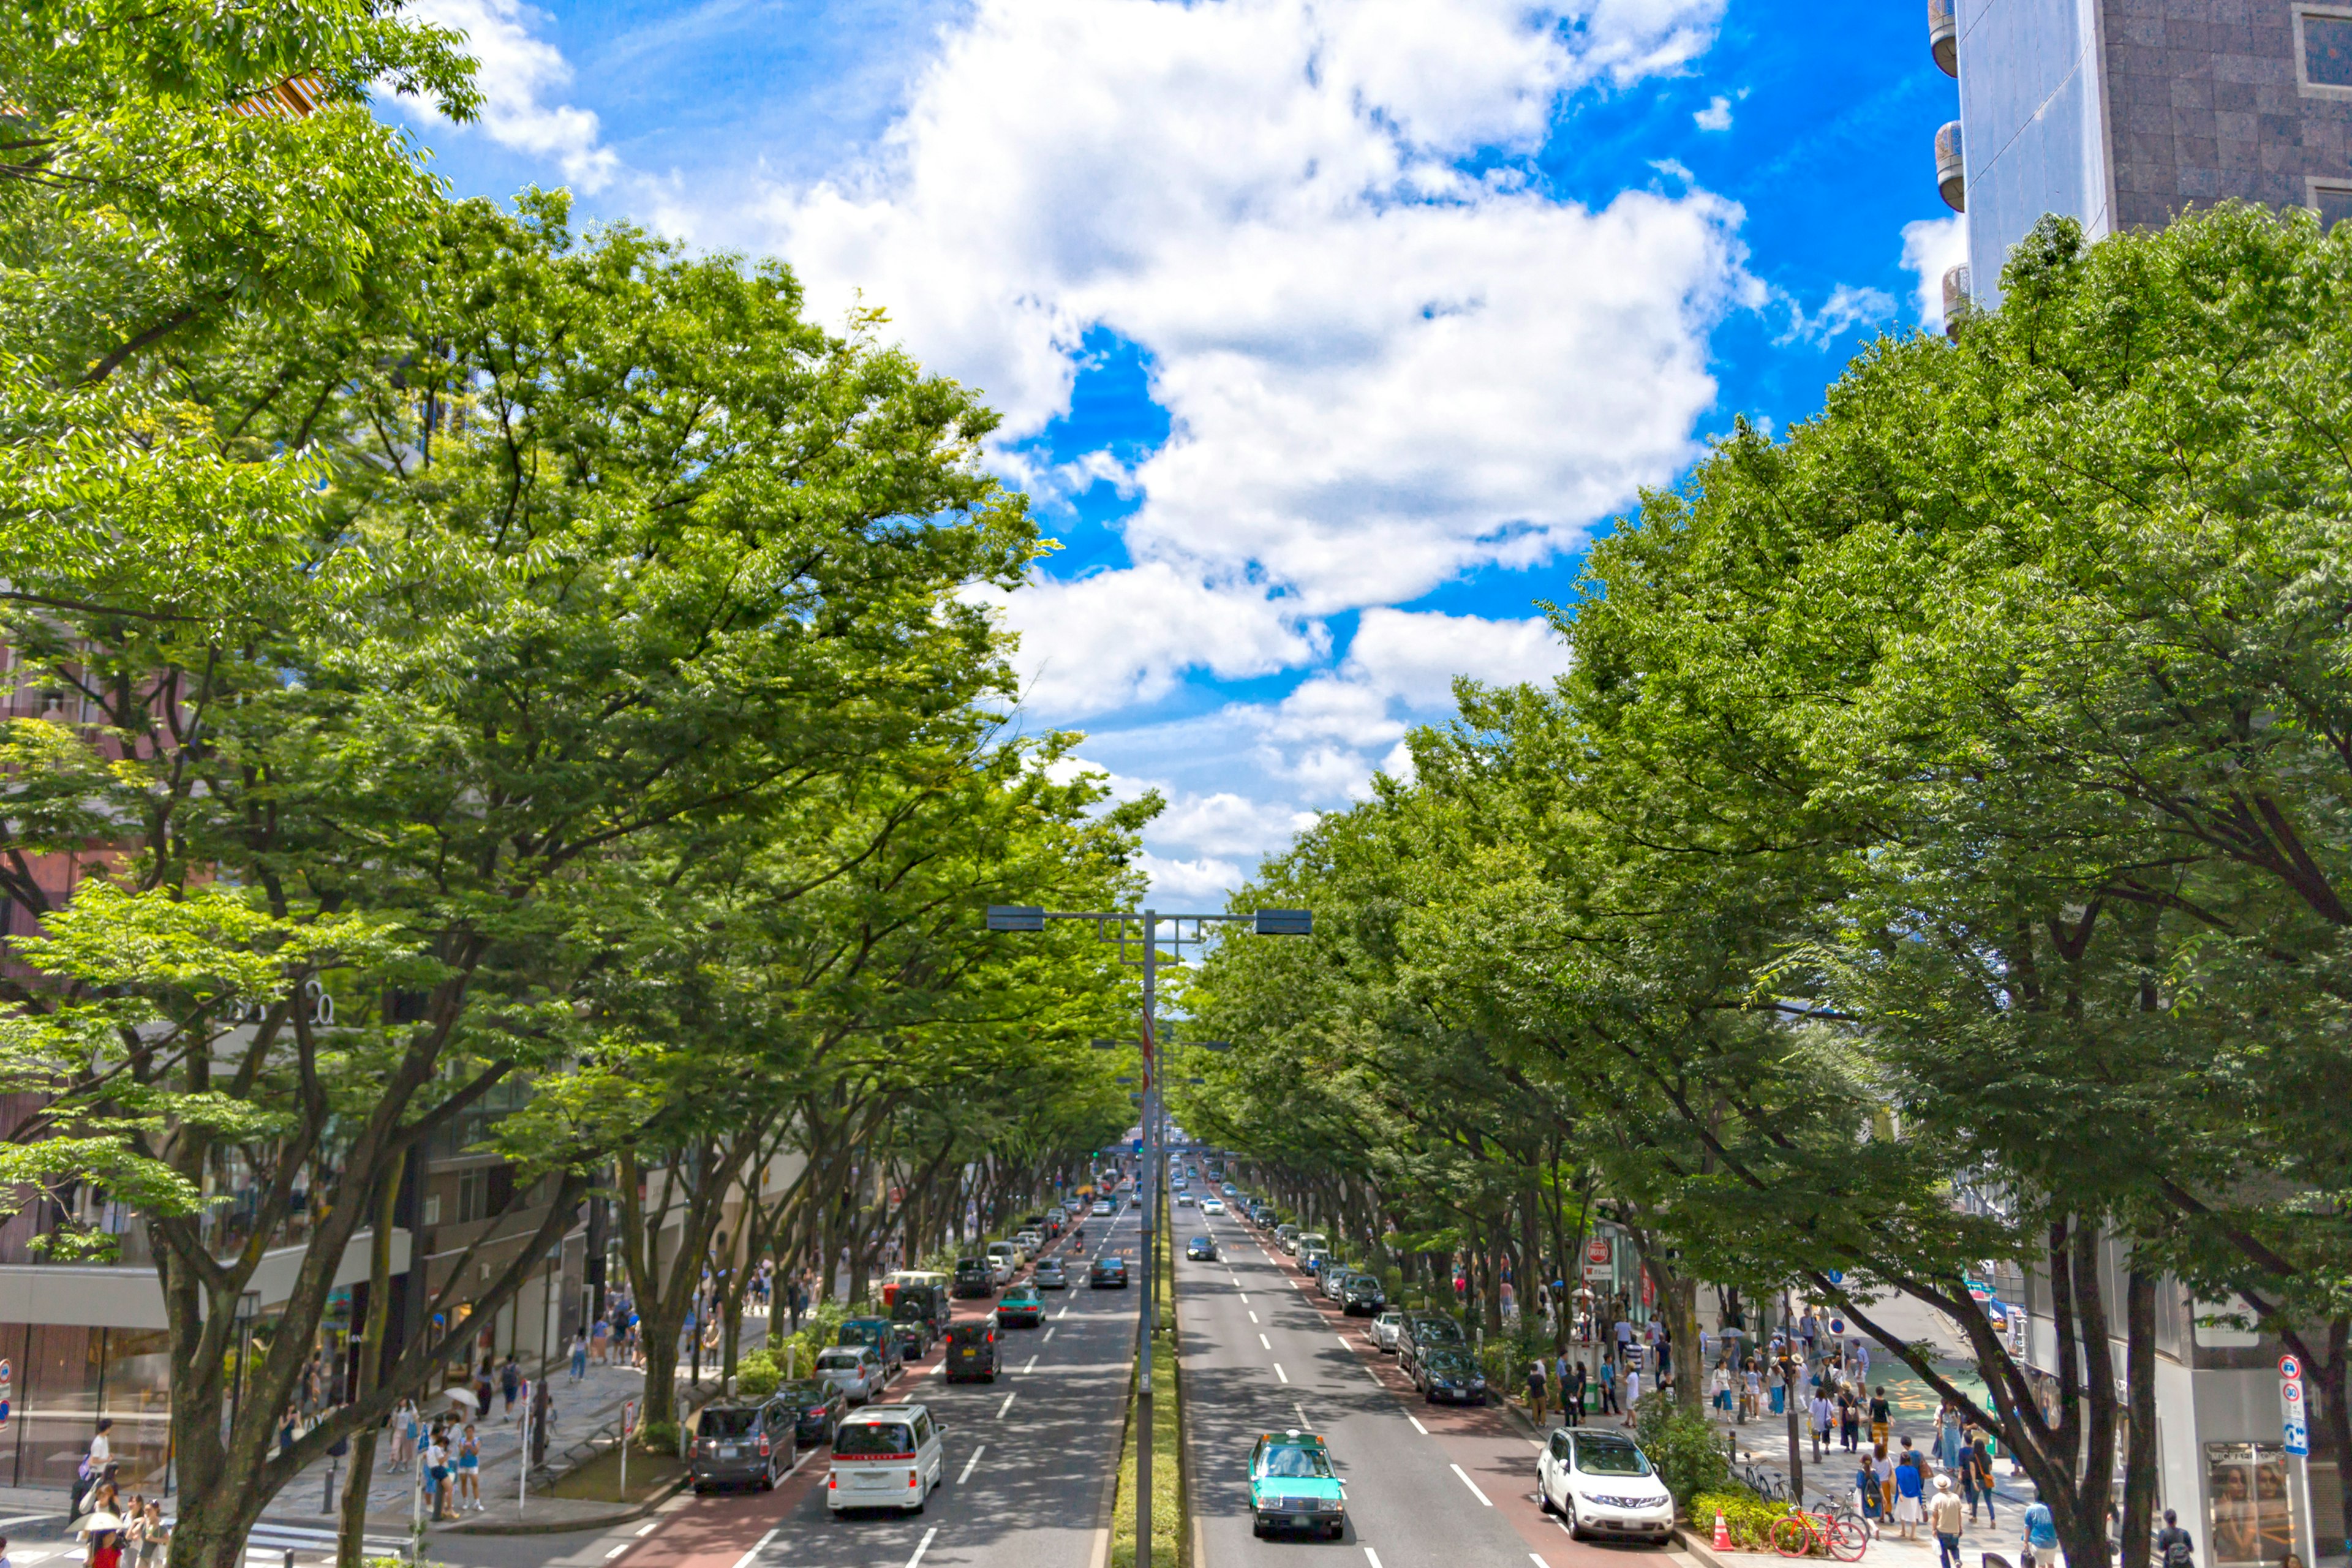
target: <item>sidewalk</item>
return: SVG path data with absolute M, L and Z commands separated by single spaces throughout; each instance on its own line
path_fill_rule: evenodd
M 566 1364 L 553 1372 L 551 1394 L 556 1414 L 547 1449 L 551 1463 L 567 1447 L 617 1420 L 625 1403 L 644 1398 L 644 1371 L 624 1365 L 590 1366 L 583 1379 L 574 1382 Z M 475 1421 L 481 1446 L 479 1489 L 486 1513 L 512 1512 L 520 1485 L 520 1400 L 512 1421 L 506 1416 L 503 1398 L 494 1396 L 492 1409 Z M 380 1436 L 367 1504 L 370 1531 L 409 1529 L 417 1482 L 412 1469 L 389 1469 L 389 1442 Z M 343 1483 L 337 1477 L 334 1504 L 330 1506 L 326 1467 L 314 1463 L 284 1488 L 264 1510 L 263 1520 L 310 1526 L 334 1518 Z M 746 1310 L 739 1354 L 746 1353 L 766 1342 L 767 1319 Z M 715 1370 L 708 1365 L 699 1386 L 687 1381 L 689 1359 L 680 1359 L 677 1389 L 692 1397 L 706 1397 L 718 1388 Z M 560 1513 L 567 1508 L 595 1509 L 604 1505 L 564 1504 L 551 1500 L 544 1506 Z M 426 1405 L 428 1415 L 448 1407 L 446 1400 Z M 428 1524 L 435 1531 L 458 1528 L 457 1523 Z M 467 1513 L 457 1523 L 485 1517 Z

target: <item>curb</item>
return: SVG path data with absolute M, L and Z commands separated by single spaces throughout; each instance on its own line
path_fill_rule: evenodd
M 1678 1524 L 1672 1531 L 1672 1536 L 1678 1549 L 1706 1568 L 1727 1568 L 1727 1564 L 1712 1552 L 1711 1540 L 1703 1540 L 1694 1528 Z
M 569 1521 L 499 1522 L 485 1521 L 455 1524 L 443 1533 L 478 1536 L 523 1536 L 562 1533 L 590 1530 L 599 1530 L 647 1518 L 686 1488 L 691 1474 L 681 1474 L 642 1503 L 612 1514 L 593 1519 L 573 1519 Z

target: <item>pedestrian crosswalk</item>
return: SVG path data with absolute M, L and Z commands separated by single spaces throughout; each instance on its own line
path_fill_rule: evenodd
M 249 1565 L 264 1562 L 283 1563 L 285 1552 L 290 1550 L 299 1555 L 321 1554 L 331 1557 L 337 1549 L 337 1535 L 331 1530 L 263 1521 L 253 1529 L 247 1541 L 247 1560 Z M 363 1537 L 363 1554 L 369 1557 L 404 1556 L 409 1547 L 408 1539 L 369 1535 Z

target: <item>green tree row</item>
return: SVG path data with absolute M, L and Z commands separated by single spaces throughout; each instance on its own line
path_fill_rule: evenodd
M 1517 1191 L 1552 1202 L 1589 1174 L 1604 1206 L 1634 1226 L 1665 1310 L 1686 1322 L 1696 1280 L 1825 1299 L 1870 1331 L 1891 1297 L 1940 1312 L 1973 1348 L 1989 1397 L 1956 1385 L 1922 1345 L 1903 1359 L 1999 1436 L 2053 1508 L 2070 1556 L 2097 1561 L 2116 1506 L 2126 1568 L 2147 1562 L 2155 1488 L 2157 1287 L 2167 1275 L 2278 1336 L 2305 1361 L 2326 1443 L 2346 1454 L 2346 1342 L 2352 1317 L 2346 1001 L 2352 996 L 2352 232 L 2234 205 L 2085 247 L 2072 224 L 2050 219 L 2011 258 L 2001 310 L 1970 316 L 1955 341 L 1885 338 L 1854 362 L 1816 416 L 1776 440 L 1744 424 L 1595 547 L 1554 619 L 1575 665 L 1552 689 L 1461 689 L 1457 721 L 1413 738 L 1414 775 L 1304 835 L 1240 900 L 1316 907 L 1312 946 L 1229 943 L 1192 993 L 1205 1025 L 1238 1044 L 1185 1120 L 1265 1159 L 1371 1182 L 1401 1234 Z M 2051 1404 L 1965 1283 L 1996 1259 L 2032 1271 L 2053 1308 Z
M 1118 969 L 1084 941 L 988 945 L 977 932 L 988 901 L 1118 899 L 1150 802 L 1110 809 L 1094 781 L 1054 782 L 1070 738 L 1014 731 L 1009 643 L 971 590 L 1017 588 L 1044 548 L 1024 505 L 981 467 L 991 412 L 884 342 L 878 314 L 820 325 L 784 266 L 699 255 L 626 225 L 579 231 L 562 195 L 530 191 L 511 207 L 453 200 L 370 100 L 389 88 L 464 120 L 478 102 L 460 38 L 363 0 L 266 0 L 247 5 L 34 0 L 0 34 L 0 623 L 10 711 L 0 734 L 0 893 L 22 910 L 0 991 L 0 1089 L 38 1108 L 9 1126 L 0 1174 L 12 1210 L 79 1183 L 133 1205 L 147 1229 L 169 1316 L 173 1448 L 184 1494 L 171 1563 L 229 1568 L 263 1506 L 302 1467 L 357 1437 L 345 1552 L 355 1561 L 373 1434 L 391 1407 L 471 1353 L 465 1313 L 496 1313 L 594 1194 L 612 1198 L 664 1401 L 678 1329 L 707 1258 L 730 1281 L 730 1346 L 751 1261 L 959 1222 L 974 1167 L 1034 1179 L 1106 1138 L 1128 1110 L 1085 1047 L 1117 1015 Z M 386 1302 L 396 1196 L 413 1161 L 485 1125 L 537 1227 L 481 1279 L 468 1252 L 398 1355 L 364 1354 L 355 1396 L 281 1453 L 275 1439 L 349 1250 L 373 1229 L 373 1302 Z M 229 1418 L 237 1309 L 269 1249 L 299 1236 L 299 1275 Z M 219 1213 L 233 1186 L 252 1202 L 233 1237 Z M 803 1174 L 777 1199 L 765 1173 L 797 1158 Z M 734 1237 L 719 1231 L 729 1194 L 750 1197 Z M 107 1245 L 62 1226 L 52 1250 Z

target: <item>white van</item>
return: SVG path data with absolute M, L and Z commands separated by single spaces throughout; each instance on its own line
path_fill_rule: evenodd
M 1009 1281 L 1021 1265 L 1021 1250 L 1017 1243 L 1011 1241 L 997 1241 L 987 1244 L 986 1256 L 999 1285 Z
M 842 1419 L 834 1434 L 826 1497 L 829 1510 L 890 1508 L 908 1514 L 920 1513 L 929 1496 L 944 1480 L 943 1429 L 921 1403 L 868 1407 Z

